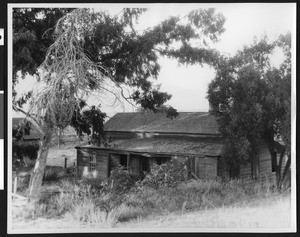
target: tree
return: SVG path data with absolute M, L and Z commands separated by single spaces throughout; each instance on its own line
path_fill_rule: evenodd
M 208 63 L 213 66 L 216 61 L 216 52 L 208 47 L 206 42 L 214 42 L 218 40 L 218 36 L 224 31 L 223 25 L 225 20 L 222 14 L 216 14 L 214 9 L 195 10 L 184 17 L 187 23 L 183 23 L 179 17 L 171 17 L 153 28 L 140 32 L 135 30 L 135 22 L 146 9 L 125 9 L 116 16 L 112 16 L 105 12 L 95 12 L 89 9 L 76 9 L 58 20 L 53 31 L 54 41 L 48 48 L 42 62 L 35 73 L 39 75 L 41 87 L 31 98 L 31 104 L 30 113 L 27 113 L 43 132 L 41 147 L 35 167 L 31 175 L 29 187 L 29 194 L 31 199 L 37 199 L 39 196 L 51 138 L 55 128 L 63 129 L 69 125 L 74 126 L 79 135 L 90 132 L 94 143 L 105 143 L 103 131 L 103 125 L 105 114 L 96 106 L 88 106 L 87 101 L 90 96 L 106 92 L 112 93 L 118 101 L 122 98 L 128 101 L 132 101 L 146 109 L 157 111 L 171 96 L 165 92 L 161 92 L 153 85 L 152 80 L 157 78 L 160 68 L 158 61 L 159 56 L 166 56 L 178 59 L 180 63 Z M 133 91 L 127 97 L 124 92 L 124 86 L 130 87 Z M 191 41 L 196 41 L 200 47 L 190 47 Z M 169 108 L 166 112 L 175 113 L 175 109 Z
M 290 51 L 291 43 L 291 38 L 290 33 L 281 36 L 275 41 L 270 43 L 266 37 L 248 47 L 246 47 L 231 58 L 221 57 L 217 70 L 216 76 L 209 86 L 208 93 L 208 98 L 217 115 L 217 119 L 226 144 L 224 151 L 224 156 L 227 160 L 229 164 L 235 166 L 232 176 L 235 177 L 239 175 L 238 167 L 242 162 L 250 160 L 252 165 L 252 174 L 253 178 L 258 177 L 258 162 L 259 143 L 263 140 L 267 144 L 272 160 L 273 168 L 276 172 L 277 186 L 280 188 L 290 166 L 290 120 L 291 98 L 291 55 Z M 284 53 L 285 59 L 279 68 L 272 67 L 270 63 L 270 56 L 276 47 L 280 47 Z M 283 175 L 281 173 L 283 162 L 283 158 L 286 153 L 288 158 Z M 280 156 L 279 162 L 277 160 L 275 151 L 279 152 Z
M 54 41 L 52 35 L 56 22 L 64 15 L 73 9 L 43 8 L 14 8 L 13 11 L 13 89 L 13 99 L 14 109 L 18 108 L 22 108 L 22 106 L 31 96 L 32 91 L 20 97 L 21 98 L 17 98 L 17 92 L 15 91 L 15 87 L 18 82 L 18 72 L 21 72 L 22 78 L 23 80 L 27 74 L 32 75 L 37 75 L 39 67 L 45 58 L 46 52 L 48 48 Z

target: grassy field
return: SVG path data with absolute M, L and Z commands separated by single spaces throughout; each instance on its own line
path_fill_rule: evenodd
M 212 209 L 208 209 L 199 211 L 192 211 L 187 213 L 183 212 L 172 213 L 160 216 L 153 216 L 143 219 L 134 220 L 126 223 L 118 223 L 115 227 L 122 228 L 128 228 L 132 229 L 137 228 L 150 230 L 155 226 L 156 229 L 168 229 L 170 230 L 179 229 L 192 231 L 198 229 L 198 230 L 205 229 L 217 228 L 237 230 L 238 229 L 250 229 L 254 230 L 261 229 L 272 229 L 275 231 L 284 228 L 291 228 L 291 207 L 290 196 L 277 196 L 275 197 L 271 197 L 259 200 L 260 199 L 254 200 L 244 204 L 236 204 L 225 207 L 220 207 Z
M 183 179 L 184 174 L 177 171 L 182 169 L 182 164 L 172 162 L 153 168 L 143 181 L 137 180 L 127 171 L 122 169 L 115 169 L 109 180 L 105 181 L 90 177 L 78 177 L 76 172 L 67 173 L 58 169 L 48 170 L 45 175 L 42 190 L 42 196 L 39 203 L 31 204 L 25 203 L 18 205 L 14 202 L 10 213 L 12 230 L 16 233 L 37 232 L 73 231 L 77 232 L 81 230 L 104 231 L 110 230 L 139 231 L 202 231 L 213 228 L 224 230 L 241 230 L 246 229 L 252 231 L 273 229 L 273 231 L 291 227 L 291 197 L 289 188 L 280 192 L 270 183 L 257 182 L 247 183 L 235 180 L 228 181 L 214 180 L 197 180 Z M 68 167 L 72 166 L 76 156 L 76 151 L 73 144 L 68 144 L 60 147 L 52 146 L 49 154 L 48 165 L 64 166 L 64 157 L 68 158 Z M 29 179 L 18 190 L 18 194 L 26 196 L 28 192 L 27 187 Z
M 126 231 L 143 230 L 148 231 L 178 229 L 185 229 L 200 231 L 208 228 L 235 229 L 248 229 L 253 230 L 274 228 L 278 230 L 291 227 L 291 203 L 289 191 L 279 193 L 271 187 L 261 183 L 254 183 L 247 186 L 238 181 L 223 182 L 219 181 L 200 181 L 192 180 L 179 184 L 174 187 L 163 187 L 156 189 L 145 186 L 133 186 L 125 192 L 121 192 L 103 187 L 99 189 L 99 180 L 88 179 L 84 180 L 70 179 L 63 178 L 59 181 L 46 183 L 43 187 L 43 196 L 41 202 L 35 205 L 14 206 L 12 212 L 12 228 L 17 231 L 26 232 L 53 231 L 57 229 L 74 230 L 74 228 L 94 230 L 106 230 L 110 228 L 117 230 L 122 229 Z
M 179 212 L 151 215 L 145 218 L 136 218 L 129 221 L 117 222 L 112 226 L 108 221 L 106 224 L 102 223 L 84 223 L 75 220 L 68 215 L 60 218 L 39 218 L 32 220 L 20 220 L 13 223 L 13 229 L 28 232 L 59 230 L 65 229 L 67 231 L 74 230 L 75 225 L 78 229 L 93 230 L 105 230 L 109 229 L 113 230 L 136 231 L 199 231 L 215 228 L 219 229 L 237 231 L 242 229 L 251 231 L 264 230 L 278 231 L 282 229 L 287 229 L 291 227 L 291 204 L 289 195 L 282 196 L 269 197 L 260 200 L 256 199 L 246 203 L 233 204 L 233 205 L 209 209 L 185 212 L 179 211 Z

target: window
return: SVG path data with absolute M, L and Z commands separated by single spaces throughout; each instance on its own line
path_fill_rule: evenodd
M 96 170 L 96 154 L 92 154 L 90 155 L 89 166 L 89 172 L 97 171 Z

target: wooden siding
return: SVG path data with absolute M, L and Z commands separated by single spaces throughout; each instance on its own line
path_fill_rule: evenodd
M 132 139 L 136 139 L 136 138 L 140 139 L 151 138 L 170 138 L 183 139 L 200 140 L 204 140 L 209 142 L 222 141 L 222 139 L 221 135 L 217 134 L 200 134 L 180 133 L 174 133 L 154 132 L 148 132 L 128 131 L 106 131 L 106 136 L 113 140 Z
M 260 158 L 259 160 L 260 178 L 262 181 L 271 182 L 276 182 L 276 173 L 274 172 L 272 172 L 272 167 L 271 156 L 269 151 L 267 147 L 264 147 L 260 149 L 259 158 Z
M 84 170 L 84 167 L 88 167 L 89 163 L 89 154 L 88 150 L 84 149 L 77 149 L 77 161 L 78 171 L 80 175 L 82 175 Z
M 117 165 L 118 164 L 120 164 L 120 156 L 118 154 L 114 154 L 110 153 L 110 158 L 111 158 L 113 163 Z
M 188 160 L 187 164 L 188 164 L 190 171 L 200 179 L 215 179 L 217 178 L 218 170 L 218 165 L 217 167 L 218 161 L 218 157 L 189 157 Z
M 275 183 L 276 181 L 276 173 L 272 171 L 272 165 L 271 156 L 267 147 L 266 146 L 262 146 L 260 147 L 259 158 L 259 179 L 262 181 L 271 183 Z M 240 174 L 240 178 L 244 180 L 251 180 L 252 178 L 251 163 L 249 162 L 242 165 L 241 164 Z M 283 162 L 283 166 L 282 171 L 283 172 L 285 162 Z M 279 159 L 279 155 L 277 155 L 277 159 Z
M 203 158 L 199 158 L 195 160 L 198 160 L 198 171 L 197 176 L 201 179 L 216 179 L 217 177 L 217 157 L 207 157 Z
M 97 176 L 98 177 L 102 179 L 104 179 L 108 178 L 109 159 L 109 155 L 107 150 L 98 150 L 97 153 L 97 160 L 96 164 Z
M 225 177 L 225 179 L 229 178 L 229 174 L 226 170 L 225 163 L 225 161 L 223 157 L 219 156 L 218 158 L 217 156 L 217 176 L 224 179 Z
M 139 157 L 134 156 L 130 156 L 129 170 L 134 174 L 139 175 L 140 173 L 140 162 Z
M 109 162 L 108 151 L 104 150 L 99 150 L 84 148 L 80 148 L 82 149 L 77 149 L 77 162 L 78 170 L 80 175 L 83 175 L 84 170 L 89 170 L 90 162 L 90 156 L 95 155 L 96 155 L 96 176 L 102 179 L 106 179 L 108 176 L 108 168 Z

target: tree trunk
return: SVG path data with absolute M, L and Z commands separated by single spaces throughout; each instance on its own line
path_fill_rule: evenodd
M 60 128 L 58 128 L 58 148 L 60 148 Z
M 58 133 L 57 138 L 58 136 L 57 140 L 58 138 L 57 145 L 57 146 L 59 149 L 62 142 L 62 129 L 60 128 L 58 128 Z
M 277 159 L 275 151 L 274 139 L 272 138 L 268 138 L 270 137 L 266 138 L 265 136 L 265 141 L 268 147 L 269 152 L 271 156 L 272 171 L 276 171 L 277 169 Z
M 275 169 L 276 175 L 276 185 L 279 190 L 282 184 L 282 180 L 284 179 L 284 175 L 281 175 L 282 165 L 283 157 L 286 151 L 284 146 L 274 140 L 274 135 L 270 136 L 271 133 L 265 136 L 264 135 L 265 142 L 266 142 L 271 156 L 272 162 L 272 170 Z M 277 157 L 275 151 L 275 150 L 280 152 L 280 159 L 278 163 L 277 161 Z
M 44 130 L 44 135 L 41 141 L 41 145 L 35 165 L 35 166 L 31 174 L 29 185 L 29 200 L 31 201 L 35 201 L 39 200 L 41 192 L 41 189 L 43 178 L 44 173 L 46 165 L 49 148 L 53 131 L 52 128 L 48 128 Z

